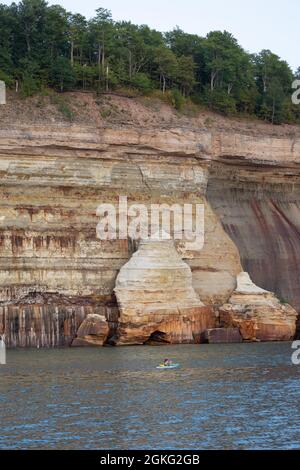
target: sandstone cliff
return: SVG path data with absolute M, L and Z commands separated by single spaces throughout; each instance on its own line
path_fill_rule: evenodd
M 214 326 L 215 318 L 212 309 L 204 306 L 192 285 L 192 273 L 187 263 L 183 262 L 175 247 L 173 240 L 150 240 L 141 240 L 138 249 L 131 258 L 121 269 L 117 277 L 115 292 L 118 301 L 119 311 L 119 327 L 115 342 L 119 344 L 143 344 L 147 342 L 156 340 L 171 343 L 187 343 L 200 342 L 201 334 L 208 328 Z
M 96 236 L 96 209 L 101 202 L 117 202 L 119 195 L 127 195 L 129 201 L 149 203 L 205 203 L 205 242 L 202 251 L 190 251 L 184 245 L 177 248 L 191 270 L 194 290 L 204 304 L 217 309 L 228 301 L 236 287 L 236 277 L 242 271 L 247 271 L 258 286 L 276 293 L 282 302 L 288 302 L 299 311 L 300 196 L 299 187 L 300 139 L 295 135 L 265 135 L 259 130 L 212 128 L 190 120 L 190 125 L 173 126 L 171 121 L 163 126 L 112 123 L 88 125 L 57 123 L 43 125 L 36 123 L 30 125 L 6 123 L 4 118 L 0 133 L 1 208 L 0 217 L 0 333 L 5 331 L 8 346 L 54 346 L 71 344 L 75 338 L 93 336 L 93 323 L 78 331 L 87 315 L 97 315 L 108 320 L 109 332 L 106 337 L 114 336 L 119 327 L 119 311 L 114 294 L 117 275 L 135 251 L 128 240 L 99 240 Z
M 275 340 L 291 340 L 295 334 L 295 326 L 298 312 L 289 305 L 281 303 L 274 294 L 263 289 L 255 285 L 250 278 L 248 273 L 242 271 L 237 277 L 237 286 L 226 304 L 219 308 L 219 319 L 222 326 L 227 328 L 236 327 L 238 328 L 243 340 L 251 341 L 256 340 L 270 341 Z

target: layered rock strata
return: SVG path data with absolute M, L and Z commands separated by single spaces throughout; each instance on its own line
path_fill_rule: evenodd
M 138 250 L 121 269 L 117 277 L 115 292 L 120 312 L 118 334 L 116 340 L 117 344 L 142 344 L 150 340 L 154 341 L 156 336 L 163 337 L 164 341 L 170 343 L 185 343 L 200 342 L 201 332 L 215 325 L 215 319 L 213 311 L 201 302 L 192 285 L 192 273 L 190 268 L 181 258 L 175 248 L 173 240 L 151 240 L 141 240 Z
M 290 305 L 280 303 L 279 299 L 272 293 L 256 286 L 251 280 L 248 273 L 242 271 L 237 277 L 237 287 L 229 299 L 228 303 L 224 305 L 220 308 L 220 322 L 223 327 L 238 327 L 243 340 L 275 341 L 276 340 L 289 341 L 295 337 L 297 313 Z
M 104 128 L 60 125 L 30 127 L 22 126 L 0 130 L 0 330 L 5 333 L 9 346 L 70 346 L 87 314 L 105 316 L 109 328 L 108 341 L 115 336 L 119 325 L 118 310 L 113 293 L 118 273 L 131 257 L 133 250 L 128 240 L 98 240 L 96 234 L 98 204 L 104 203 L 118 204 L 119 195 L 126 195 L 129 203 L 142 201 L 148 208 L 151 203 L 203 203 L 205 207 L 205 240 L 203 250 L 191 250 L 183 243 L 176 247 L 191 270 L 194 289 L 205 305 L 219 307 L 227 302 L 236 286 L 236 276 L 243 270 L 248 271 L 256 284 L 274 292 L 300 310 L 299 283 L 299 214 L 300 200 L 299 181 L 300 141 L 296 136 L 277 138 L 191 128 L 139 129 L 132 127 Z M 178 333 L 178 316 L 175 320 L 178 342 L 189 336 L 186 332 Z M 282 329 L 277 333 L 272 336 L 269 330 L 265 338 L 283 338 Z M 282 321 L 291 326 L 283 311 Z M 264 308 L 263 316 L 267 319 L 270 311 Z M 155 331 L 152 327 L 146 331 L 151 335 Z
M 214 211 L 222 222 L 223 228 L 238 248 L 243 269 L 248 272 L 255 283 L 265 289 L 275 293 L 281 301 L 291 304 L 299 313 L 300 309 L 300 292 L 299 288 L 300 276 L 300 185 L 298 140 L 290 138 L 290 148 L 282 149 L 281 160 L 272 162 L 253 156 L 252 160 L 240 157 L 233 158 L 229 156 L 215 163 L 211 170 L 208 186 L 207 196 Z M 277 153 L 281 143 L 281 139 L 275 139 L 275 143 L 270 144 L 270 159 L 273 152 Z M 298 319 L 298 335 L 300 335 L 300 323 Z

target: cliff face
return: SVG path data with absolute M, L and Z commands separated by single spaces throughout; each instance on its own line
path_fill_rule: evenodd
M 239 249 L 242 264 L 245 270 L 249 272 L 255 283 L 276 293 L 284 301 L 289 301 L 299 312 L 300 308 L 299 279 L 300 244 L 300 196 L 297 165 L 284 167 L 268 167 L 264 166 L 253 168 L 247 164 L 232 161 L 228 164 L 221 163 L 214 168 L 208 187 L 208 197 L 215 211 L 219 216 L 226 231 Z
M 84 318 L 93 314 L 108 320 L 110 336 L 118 329 L 119 315 L 114 292 L 117 275 L 134 251 L 127 239 L 102 241 L 96 238 L 97 208 L 100 203 L 117 203 L 119 195 L 127 195 L 128 202 L 159 203 L 205 203 L 205 242 L 202 251 L 191 251 L 183 244 L 179 248 L 182 258 L 191 267 L 193 287 L 204 304 L 217 306 L 226 303 L 236 286 L 236 276 L 243 270 L 248 271 L 256 284 L 278 294 L 299 310 L 299 188 L 300 139 L 257 137 L 227 132 L 180 128 L 153 129 L 129 127 L 37 126 L 0 129 L 1 212 L 0 221 L 0 333 L 5 331 L 8 346 L 54 346 L 71 344 Z

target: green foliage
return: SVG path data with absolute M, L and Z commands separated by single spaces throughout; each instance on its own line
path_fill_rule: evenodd
M 181 111 L 182 110 L 185 103 L 185 99 L 184 97 L 179 90 L 175 88 L 176 89 L 172 89 L 171 94 L 172 99 L 172 103 L 175 109 L 179 111 Z
M 0 68 L 0 80 L 5 82 L 8 87 L 12 86 L 13 84 L 13 79 L 7 74 L 2 70 Z
M 214 121 L 211 117 L 207 117 L 204 121 L 204 125 L 208 127 L 212 126 L 214 122 Z
M 207 89 L 204 94 L 204 103 L 209 106 L 213 110 L 218 111 L 224 115 L 228 115 L 236 113 L 236 103 L 234 97 L 225 90 L 217 88 L 213 90 Z
M 184 56 L 188 56 L 192 57 L 197 63 L 197 58 L 202 50 L 203 39 L 196 35 L 186 33 L 179 28 L 177 26 L 174 30 L 165 34 L 166 43 L 171 49 L 177 57 Z
M 111 109 L 106 109 L 108 108 L 102 110 L 101 109 L 100 114 L 103 119 L 106 119 L 111 116 Z
M 284 305 L 288 304 L 288 300 L 284 299 L 286 298 L 279 297 L 279 300 L 280 304 Z
M 20 69 L 19 73 L 21 78 L 21 93 L 22 97 L 27 97 L 32 96 L 40 91 L 42 86 L 42 80 L 40 71 L 39 66 L 37 62 L 28 58 L 20 59 Z
M 87 89 L 98 88 L 98 80 L 97 82 L 98 72 L 97 67 L 92 65 L 93 66 L 85 65 L 87 64 L 82 65 L 76 62 L 72 68 L 74 74 L 75 80 L 75 84 L 78 88 L 82 88 L 83 90 Z
M 64 57 L 58 57 L 52 61 L 50 70 L 49 75 L 49 84 L 57 90 L 61 92 L 69 90 L 74 86 L 76 82 L 76 78 L 75 73 L 68 59 Z
M 75 116 L 75 115 L 66 99 L 65 100 L 63 96 L 56 95 L 52 95 L 51 97 L 51 101 L 57 108 L 60 113 L 69 121 L 73 121 Z
M 268 50 L 264 50 L 255 57 L 255 67 L 257 87 L 259 92 L 259 96 L 257 102 L 257 114 L 261 117 L 272 122 L 273 123 L 278 124 L 291 118 L 292 107 L 288 109 L 286 106 L 286 98 L 292 94 L 291 86 L 293 79 L 293 75 L 287 63 Z
M 225 114 L 246 113 L 276 124 L 284 122 L 300 122 L 300 107 L 291 103 L 291 86 L 293 79 L 300 76 L 300 68 L 294 75 L 286 62 L 267 49 L 253 56 L 244 50 L 228 31 L 212 31 L 205 37 L 186 33 L 178 27 L 164 34 L 145 25 L 136 25 L 128 21 L 114 21 L 109 10 L 98 8 L 94 17 L 88 20 L 80 14 L 67 12 L 61 5 L 49 5 L 45 0 L 23 0 L 9 6 L 0 4 L 0 77 L 10 86 L 18 79 L 21 96 L 30 96 L 48 87 L 63 92 L 72 89 L 95 90 L 99 93 L 117 89 L 126 89 L 133 93 L 155 93 L 178 110 L 187 109 L 189 101 L 208 106 L 215 111 Z M 65 108 L 64 113 L 72 117 Z
M 21 96 L 25 98 L 26 97 L 32 96 L 39 92 L 40 90 L 40 83 L 32 77 L 28 75 L 24 75 L 22 82 L 21 92 Z
M 192 56 L 179 56 L 177 63 L 177 69 L 176 80 L 180 88 L 183 95 L 188 97 L 192 91 L 194 86 L 196 85 L 195 74 L 196 65 Z
M 148 75 L 144 73 L 140 72 L 134 75 L 131 81 L 131 84 L 136 88 L 145 94 L 148 94 L 153 88 L 152 82 Z
M 177 59 L 174 53 L 169 49 L 165 47 L 162 47 L 157 49 L 154 60 L 157 67 L 157 71 L 159 75 L 160 88 L 164 94 L 168 86 L 168 83 L 172 83 L 172 82 L 176 77 L 178 64 Z

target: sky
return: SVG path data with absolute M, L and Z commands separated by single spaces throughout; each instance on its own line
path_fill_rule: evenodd
M 269 49 L 288 62 L 294 71 L 300 66 L 300 50 L 297 46 L 300 42 L 300 30 L 299 26 L 300 12 L 300 0 L 294 0 L 164 0 L 79 0 L 48 0 L 48 4 L 59 4 L 63 6 L 69 11 L 80 13 L 89 18 L 93 16 L 95 9 L 101 7 L 109 9 L 112 13 L 114 20 L 129 20 L 137 24 L 147 24 L 151 27 L 163 32 L 173 29 L 177 25 L 186 32 L 205 36 L 210 30 L 226 30 L 232 33 L 243 47 L 250 52 L 258 52 L 263 49 Z M 0 0 L 0 3 L 10 4 L 12 1 Z

